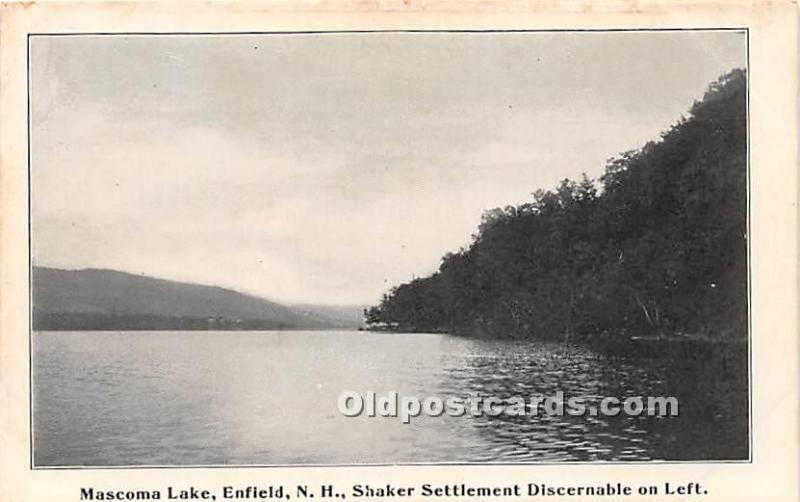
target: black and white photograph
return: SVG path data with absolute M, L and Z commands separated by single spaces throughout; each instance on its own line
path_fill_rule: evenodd
M 33 468 L 310 466 L 631 463 L 750 463 L 752 459 L 749 172 L 748 29 L 678 29 L 310 31 L 32 34 L 28 38 L 28 123 L 31 459 Z

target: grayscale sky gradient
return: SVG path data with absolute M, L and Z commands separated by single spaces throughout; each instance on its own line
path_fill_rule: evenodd
M 109 268 L 166 278 L 226 286 L 279 301 L 342 304 L 375 302 L 387 288 L 437 269 L 441 255 L 468 244 L 484 209 L 525 201 L 537 188 L 553 188 L 563 177 L 598 176 L 609 157 L 645 143 L 678 119 L 718 76 L 745 63 L 745 34 L 729 32 L 666 32 L 662 33 L 356 34 L 236 36 L 34 37 L 31 41 L 32 220 L 34 264 L 67 268 Z

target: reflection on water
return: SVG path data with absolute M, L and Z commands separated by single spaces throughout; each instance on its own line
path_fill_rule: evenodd
M 508 398 L 516 394 L 551 396 L 561 390 L 567 397 L 580 396 L 596 406 L 606 396 L 621 397 L 676 396 L 681 404 L 679 417 L 583 416 L 541 416 L 537 418 L 502 415 L 495 417 L 477 417 L 474 424 L 492 444 L 481 460 L 657 460 L 746 459 L 748 455 L 748 416 L 746 364 L 726 373 L 709 361 L 695 361 L 670 357 L 652 358 L 610 357 L 579 346 L 494 341 L 490 342 L 475 342 L 476 354 L 467 358 L 465 367 L 450 369 L 451 388 L 467 386 L 476 392 Z
M 34 448 L 36 465 L 137 465 L 286 464 L 585 461 L 594 460 L 699 460 L 746 459 L 748 455 L 747 366 L 710 363 L 708 357 L 623 358 L 607 356 L 582 347 L 530 342 L 477 340 L 444 335 L 343 332 L 42 332 L 33 334 Z M 579 396 L 595 402 L 606 396 L 677 396 L 680 402 L 680 416 L 663 418 L 541 416 L 419 417 L 406 426 L 396 418 L 344 417 L 336 410 L 338 394 L 347 390 L 418 396 L 551 396 L 561 390 L 566 397 Z

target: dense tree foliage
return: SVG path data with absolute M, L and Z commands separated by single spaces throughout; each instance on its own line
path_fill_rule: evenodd
M 552 337 L 667 332 L 731 339 L 747 335 L 747 178 L 746 73 L 736 69 L 712 84 L 701 101 L 692 106 L 689 114 L 661 135 L 660 139 L 608 161 L 604 175 L 597 179 L 565 180 L 553 191 L 536 191 L 532 201 L 486 212 L 469 248 L 444 256 L 438 272 L 391 289 L 379 305 L 365 312 L 370 325 L 413 331 L 443 331 L 455 333 L 542 338 Z

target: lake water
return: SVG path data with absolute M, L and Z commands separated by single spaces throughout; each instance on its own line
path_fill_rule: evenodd
M 363 332 L 286 332 L 38 332 L 33 334 L 34 463 L 38 466 L 341 464 L 382 463 L 691 460 L 748 459 L 747 378 L 738 370 L 726 375 L 701 362 L 611 357 L 581 347 L 546 343 L 482 340 L 435 334 L 382 334 Z M 418 417 L 406 426 L 397 418 L 345 417 L 336 410 L 339 394 L 346 390 L 385 393 L 391 390 L 410 396 L 464 397 L 471 393 L 501 397 L 563 394 L 582 397 L 675 396 L 681 401 L 679 417 L 487 417 Z

